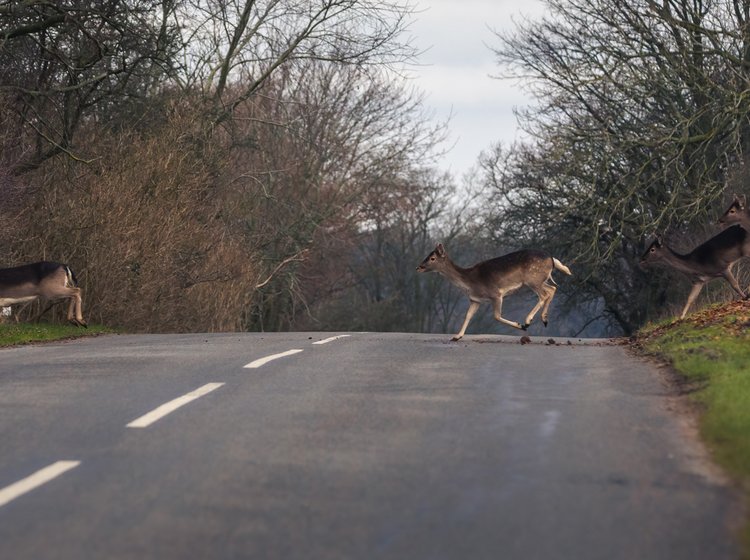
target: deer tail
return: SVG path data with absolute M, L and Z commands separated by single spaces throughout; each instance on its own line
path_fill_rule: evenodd
M 560 261 L 556 258 L 552 257 L 554 268 L 563 272 L 568 275 L 572 275 L 572 274 L 571 270 Z
M 66 280 L 67 278 L 66 284 L 70 287 L 78 287 L 78 280 L 75 274 L 71 268 L 67 265 L 63 265 L 66 273 Z

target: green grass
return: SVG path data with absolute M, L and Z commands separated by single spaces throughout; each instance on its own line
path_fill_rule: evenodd
M 90 325 L 87 329 L 65 324 L 35 323 L 5 323 L 0 325 L 0 347 L 48 341 L 68 339 L 115 332 L 110 329 L 97 325 Z
M 727 306 L 713 307 L 674 323 L 664 322 L 644 328 L 638 336 L 638 344 L 648 353 L 669 361 L 677 372 L 682 375 L 692 390 L 689 397 L 700 405 L 700 432 L 716 460 L 739 484 L 746 497 L 750 499 L 750 306 L 742 301 Z M 750 559 L 750 519 L 746 519 L 742 530 L 743 558 Z

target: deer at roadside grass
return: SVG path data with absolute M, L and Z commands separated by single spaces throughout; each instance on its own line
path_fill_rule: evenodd
M 742 198 L 741 198 L 735 194 L 731 204 L 718 220 L 718 223 L 723 227 L 727 227 L 737 223 L 750 230 L 750 212 L 747 207 L 746 202 L 746 198 L 743 194 Z
M 521 250 L 478 263 L 468 268 L 459 267 L 450 259 L 442 244 L 438 245 L 422 262 L 417 268 L 418 272 L 434 271 L 443 275 L 453 284 L 466 293 L 470 301 L 464 322 L 459 333 L 452 338 L 455 342 L 463 337 L 471 319 L 478 309 L 482 301 L 491 301 L 494 308 L 494 318 L 502 323 L 521 330 L 526 330 L 538 311 L 542 309 L 542 321 L 546 327 L 548 320 L 548 310 L 556 291 L 552 273 L 555 268 L 569 275 L 571 271 L 557 259 L 542 251 L 536 250 Z M 528 314 L 523 325 L 503 318 L 501 314 L 503 298 L 524 286 L 530 288 L 539 298 L 537 303 Z
M 88 326 L 82 316 L 82 305 L 81 290 L 78 286 L 77 280 L 71 268 L 64 264 L 44 261 L 11 268 L 0 269 L 0 307 L 12 305 L 18 303 L 25 303 L 40 299 L 51 301 L 66 299 L 70 300 L 67 316 L 67 320 L 77 326 Z
M 739 225 L 735 224 L 727 228 L 686 254 L 677 253 L 665 244 L 658 236 L 651 244 L 641 258 L 641 266 L 656 264 L 662 264 L 673 268 L 685 274 L 692 281 L 692 288 L 679 318 L 683 319 L 705 284 L 712 279 L 722 277 L 727 280 L 734 290 L 744 299 L 748 297 L 746 292 L 742 290 L 731 271 L 731 266 L 742 257 L 750 256 L 750 233 Z

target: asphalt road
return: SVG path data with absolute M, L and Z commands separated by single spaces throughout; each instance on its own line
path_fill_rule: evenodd
M 354 334 L 315 345 L 331 334 L 281 334 L 166 335 L 118 336 L 0 350 L 0 558 L 6 559 L 410 559 L 717 559 L 737 557 L 730 529 L 738 514 L 734 491 L 718 476 L 680 416 L 671 410 L 669 393 L 654 366 L 629 356 L 624 348 L 612 345 L 519 345 L 516 337 L 469 337 L 457 344 L 440 335 Z

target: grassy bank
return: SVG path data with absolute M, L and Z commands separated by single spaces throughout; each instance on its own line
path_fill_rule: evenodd
M 84 328 L 63 324 L 36 323 L 32 324 L 22 323 L 6 323 L 0 325 L 0 347 L 37 342 L 68 339 L 114 332 L 112 330 L 102 326 L 95 325 Z
M 649 325 L 638 334 L 635 343 L 640 350 L 670 362 L 682 378 L 691 399 L 698 404 L 701 434 L 716 460 L 735 478 L 746 497 L 750 497 L 750 302 L 734 302 L 720 306 L 714 306 L 689 316 L 685 320 Z M 743 558 L 750 558 L 750 518 L 745 523 L 742 535 L 744 550 Z

